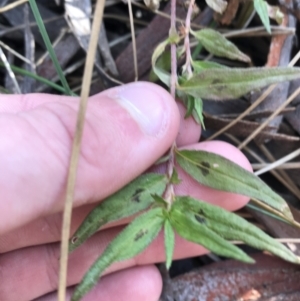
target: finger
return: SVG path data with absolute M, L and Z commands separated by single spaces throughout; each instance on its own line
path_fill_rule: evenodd
M 90 99 L 86 116 L 78 169 L 74 201 L 75 206 L 91 203 L 104 198 L 119 189 L 146 169 L 168 149 L 176 137 L 179 126 L 179 119 L 178 108 L 170 95 L 163 89 L 153 84 L 147 83 L 134 83 L 108 90 Z M 24 104 L 25 110 L 16 114 L 8 113 L 0 115 L 0 130 L 1 134 L 0 147 L 0 186 L 1 196 L 4 201 L 0 203 L 0 234 L 24 224 L 36 218 L 62 210 L 71 149 L 77 115 L 78 101 L 68 97 L 38 95 L 5 96 L 3 102 L 14 102 Z M 46 98 L 40 105 L 42 97 Z M 13 205 L 7 207 L 8 202 Z
M 158 301 L 162 287 L 161 277 L 156 267 L 152 265 L 145 265 L 126 269 L 103 277 L 100 282 L 96 285 L 94 289 L 83 298 L 82 301 L 114 301 L 121 300 L 140 301 Z M 57 301 L 57 293 L 55 292 L 34 300 L 35 301 Z M 74 288 L 69 288 L 67 291 L 67 300 L 70 301 Z
M 0 254 L 8 251 L 28 246 L 59 241 L 61 234 L 61 226 L 62 218 L 61 213 L 41 218 L 29 224 L 4 235 L 0 236 Z M 194 180 L 181 169 L 178 166 L 179 177 L 183 180 L 180 184 L 175 186 L 175 191 L 177 195 L 189 195 L 195 198 L 206 201 L 232 211 L 241 208 L 248 202 L 249 198 L 241 195 L 215 190 L 200 184 Z M 213 141 L 209 142 L 203 142 L 188 147 L 191 148 L 212 152 L 220 155 L 238 164 L 244 168 L 251 171 L 251 165 L 245 156 L 235 147 L 227 143 L 219 141 Z M 71 233 L 74 233 L 86 216 L 92 209 L 94 205 L 78 207 L 73 211 L 71 229 Z M 132 219 L 126 219 L 116 223 L 109 224 L 109 227 L 127 223 Z M 164 164 L 160 168 L 160 172 L 164 172 L 166 168 Z
M 58 243 L 41 246 L 25 248 L 21 250 L 10 252 L 5 254 L 0 257 L 0 264 L 1 268 L 0 279 L 0 300 L 11 301 L 25 301 L 33 299 L 56 290 L 58 281 L 59 257 L 60 248 Z M 102 252 L 110 241 L 118 234 L 122 227 L 116 227 L 99 232 L 80 248 L 70 255 L 68 266 L 68 276 L 67 285 L 71 286 L 78 283 L 87 270 Z M 153 242 L 142 254 L 132 259 L 113 264 L 110 268 L 105 271 L 105 275 L 121 270 L 136 266 L 147 265 L 165 260 L 163 234 L 161 233 Z M 204 248 L 193 243 L 188 242 L 176 235 L 174 259 L 203 254 L 207 252 Z

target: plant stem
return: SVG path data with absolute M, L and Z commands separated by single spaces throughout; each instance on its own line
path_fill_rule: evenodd
M 175 94 L 177 79 L 177 65 L 176 48 L 176 44 L 172 42 L 171 47 L 171 73 L 170 92 L 171 94 L 175 101 Z M 171 20 L 169 36 L 173 36 L 177 35 L 176 24 L 176 0 L 171 0 Z
M 175 101 L 176 94 L 177 74 L 177 56 L 176 52 L 177 48 L 175 43 L 171 43 L 171 73 L 170 88 L 170 92 Z M 176 144 L 176 141 L 174 141 L 170 149 L 168 162 L 167 167 L 167 176 L 170 181 L 174 170 L 174 160 Z M 176 0 L 171 0 L 171 22 L 170 27 L 169 36 L 173 36 L 177 35 L 176 24 Z M 175 196 L 173 184 L 169 181 L 169 183 L 164 194 L 166 200 L 168 204 L 169 210 Z
M 192 57 L 190 48 L 189 31 L 190 33 L 191 20 L 193 9 L 195 2 L 195 0 L 190 0 L 189 6 L 186 18 L 185 25 L 185 36 L 184 45 L 186 54 L 186 58 L 185 69 L 187 73 L 188 78 L 190 78 L 192 75 L 192 69 L 191 65 Z

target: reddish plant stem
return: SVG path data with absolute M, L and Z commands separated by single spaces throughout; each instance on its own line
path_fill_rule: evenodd
M 172 42 L 171 47 L 171 73 L 170 92 L 171 94 L 175 101 L 176 90 L 177 76 L 177 63 L 176 48 L 176 44 Z M 171 19 L 170 30 L 169 35 L 172 36 L 176 35 L 177 31 L 176 30 L 176 0 L 171 0 Z
M 174 99 L 175 101 L 176 92 L 177 74 L 177 66 L 176 49 L 176 44 L 171 44 L 171 77 L 170 88 L 170 92 L 172 96 Z
M 170 92 L 175 101 L 176 94 L 177 74 L 177 65 L 176 44 L 172 42 L 171 47 L 171 73 L 170 88 Z M 174 141 L 171 147 L 169 154 L 169 160 L 167 166 L 167 176 L 170 181 L 173 174 L 175 161 L 174 158 L 175 157 L 176 141 Z M 173 36 L 177 34 L 176 27 L 176 0 L 171 0 L 171 20 L 169 36 Z M 167 186 L 165 193 L 164 192 L 165 200 L 167 201 L 169 209 L 175 197 L 173 184 L 170 182 Z
M 188 78 L 192 76 L 192 70 L 191 63 L 192 59 L 190 47 L 190 43 L 189 34 L 190 30 L 191 20 L 193 9 L 195 2 L 195 0 L 190 0 L 189 6 L 186 18 L 185 25 L 185 36 L 184 45 L 186 53 L 186 60 L 185 67 L 187 74 Z

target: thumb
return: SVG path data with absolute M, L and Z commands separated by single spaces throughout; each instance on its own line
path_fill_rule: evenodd
M 38 94 L 22 95 L 1 96 L 0 119 L 0 131 L 1 135 L 0 146 L 0 189 L 1 193 L 0 208 L 0 234 L 17 227 L 41 216 L 62 210 L 72 143 L 74 137 L 78 106 L 78 99 L 69 97 Z M 144 171 L 168 149 L 176 137 L 179 126 L 179 113 L 175 102 L 167 92 L 154 84 L 146 83 L 135 83 L 111 89 L 90 98 L 86 115 L 78 168 L 74 204 L 76 206 L 97 201 L 113 193 Z

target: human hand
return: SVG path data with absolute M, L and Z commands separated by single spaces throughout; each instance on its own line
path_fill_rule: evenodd
M 55 292 L 58 284 L 59 246 L 64 198 L 69 161 L 77 114 L 78 99 L 62 96 L 34 94 L 30 95 L 0 95 L 0 189 L 1 193 L 0 208 L 0 301 L 27 301 L 31 300 L 48 301 L 57 300 Z M 115 192 L 147 169 L 161 156 L 167 151 L 176 137 L 178 146 L 201 149 L 217 153 L 232 160 L 247 169 L 251 169 L 249 162 L 236 148 L 221 141 L 198 143 L 201 128 L 190 119 L 184 120 L 180 115 L 177 105 L 166 91 L 156 85 L 147 83 L 136 83 L 108 90 L 90 98 L 86 118 L 77 177 L 71 230 L 72 234 L 97 202 Z M 84 301 L 144 300 L 157 301 L 161 291 L 161 277 L 153 263 L 164 261 L 163 237 L 161 235 L 140 255 L 132 259 L 112 265 L 96 287 L 85 297 Z M 107 245 L 129 220 L 111 224 L 99 232 L 70 255 L 68 275 L 68 296 L 72 295 L 72 287 L 80 281 L 82 276 Z M 218 191 L 200 185 L 179 169 L 182 184 L 176 186 L 176 193 L 196 197 L 231 210 L 239 209 L 249 200 L 245 197 Z M 175 259 L 203 254 L 207 252 L 204 248 L 176 236 Z M 183 107 L 179 104 L 180 110 L 183 116 Z

